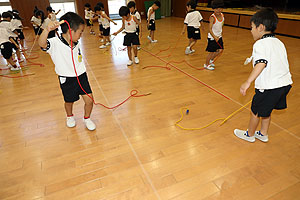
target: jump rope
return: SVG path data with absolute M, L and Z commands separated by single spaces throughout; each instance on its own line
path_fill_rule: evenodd
M 73 45 L 72 34 L 70 24 L 65 20 L 60 21 L 62 22 L 58 22 L 61 24 L 66 23 L 68 26 L 70 37 L 70 41 L 71 53 L 72 61 L 73 65 L 77 80 L 78 83 L 83 92 L 92 100 L 95 105 L 99 105 L 107 109 L 114 109 L 122 105 L 126 102 L 131 98 L 133 97 L 137 98 L 138 97 L 142 97 L 147 96 L 152 94 L 150 93 L 138 95 L 138 90 L 133 90 L 130 92 L 130 96 L 128 96 L 125 100 L 118 104 L 112 107 L 105 106 L 104 104 L 98 103 L 95 102 L 94 98 L 89 95 L 83 88 L 78 77 L 77 71 L 75 65 L 73 51 Z

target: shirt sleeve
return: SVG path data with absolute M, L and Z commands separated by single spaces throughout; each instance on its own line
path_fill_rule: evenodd
M 55 44 L 54 43 L 52 39 L 47 39 L 47 47 L 45 48 L 41 48 L 42 50 L 50 54 L 52 54 L 54 47 Z
M 184 21 L 184 24 L 188 25 L 189 21 L 189 15 L 187 14 Z
M 203 21 L 203 18 L 200 12 L 199 13 L 199 17 L 200 21 L 199 19 L 200 22 Z
M 252 52 L 253 60 L 253 66 L 255 66 L 259 63 L 265 63 L 267 67 L 268 61 L 265 50 L 264 46 L 260 43 L 256 42 L 253 47 L 253 54 Z

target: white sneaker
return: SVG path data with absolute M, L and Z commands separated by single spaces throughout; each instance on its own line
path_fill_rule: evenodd
M 151 41 L 149 42 L 152 42 L 152 38 L 149 36 L 146 37 Z
M 157 43 L 159 41 L 155 40 L 150 41 L 153 43 Z
M 10 70 L 15 71 L 21 70 L 21 67 L 20 66 L 14 67 L 12 66 L 10 69 Z
M 188 47 L 190 46 L 186 47 L 185 54 L 187 55 L 191 53 L 190 47 Z
M 262 141 L 263 142 L 268 142 L 268 135 L 264 135 L 259 131 L 255 131 L 255 135 L 254 133 L 255 138 L 256 138 Z
M 138 50 L 140 50 L 142 48 L 138 46 L 137 49 Z
M 85 124 L 87 129 L 91 131 L 95 130 L 96 129 L 96 125 L 94 124 L 90 118 L 86 119 L 83 119 L 83 120 Z
M 67 117 L 66 121 L 67 127 L 71 128 L 76 126 L 76 122 L 74 117 L 72 115 L 71 117 Z
M 234 133 L 238 138 L 245 140 L 249 142 L 253 142 L 251 143 L 255 142 L 255 138 L 254 136 L 250 136 L 248 135 L 248 131 L 241 130 L 237 129 L 236 130 L 235 128 Z
M 127 64 L 127 66 L 131 66 L 133 63 L 132 59 L 131 61 L 130 59 Z
M 139 60 L 138 57 L 135 57 L 134 60 L 135 60 L 135 64 L 139 64 Z
M 209 62 L 211 66 L 215 67 L 214 61 L 213 60 L 209 60 L 211 61 Z
M 100 49 L 102 49 L 106 48 L 106 45 L 102 44 L 104 45 L 99 46 Z
M 193 53 L 195 52 L 195 51 L 194 49 L 189 52 Z
M 111 45 L 111 44 L 112 43 L 108 42 L 104 45 L 108 46 Z
M 204 68 L 210 70 L 214 70 L 215 69 L 212 65 L 208 65 L 208 67 L 205 63 L 204 66 Z

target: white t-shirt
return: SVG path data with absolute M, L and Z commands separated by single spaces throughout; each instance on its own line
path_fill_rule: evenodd
M 192 26 L 193 27 L 198 28 L 202 25 L 200 23 L 203 19 L 203 18 L 200 12 L 196 10 L 191 10 L 193 11 L 189 11 L 185 18 L 184 23 L 185 24 L 188 26 Z
M 149 20 L 155 20 L 155 12 L 152 7 L 151 7 L 148 9 L 147 16 Z M 150 11 L 153 11 L 153 13 L 150 15 Z M 150 15 L 150 16 L 149 15 Z
M 71 49 L 67 42 L 66 42 L 62 36 L 58 37 L 51 38 L 47 40 L 48 45 L 46 49 L 43 49 L 48 53 L 49 53 L 55 66 L 55 71 L 57 75 L 67 77 L 76 77 L 72 60 L 71 51 Z M 87 71 L 84 63 L 82 59 L 81 51 L 80 50 L 79 43 L 77 43 L 77 44 L 73 46 L 73 55 L 76 69 L 78 77 L 79 76 Z
M 10 36 L 6 28 L 0 28 L 0 46 L 2 43 L 9 42 L 10 42 L 9 38 Z
M 278 88 L 289 85 L 293 83 L 291 77 L 287 55 L 287 53 L 284 44 L 272 34 L 265 35 L 253 45 L 253 51 L 252 55 L 253 59 L 253 67 L 259 63 L 266 63 L 266 66 L 260 74 L 255 81 L 255 88 L 263 90 L 264 89 L 273 89 Z
M 51 21 L 49 18 L 45 18 L 43 24 L 41 26 L 42 29 L 46 29 L 48 25 Z
M 13 38 L 19 37 L 13 32 L 16 28 L 12 25 L 12 23 L 8 21 L 3 21 L 1 22 L 0 23 L 0 28 L 5 28 L 8 32 L 10 36 L 11 37 L 15 37 Z
M 110 21 L 108 19 L 101 16 L 101 23 L 104 29 L 105 28 L 106 29 L 110 27 Z M 105 13 L 105 11 L 101 11 L 101 14 L 104 15 Z
M 133 15 L 131 15 L 130 18 L 130 20 L 124 20 L 125 26 L 125 32 L 128 33 L 135 33 L 136 31 L 137 24 L 134 20 Z
M 35 27 L 39 27 L 41 24 L 41 19 L 37 18 L 34 16 L 31 18 L 31 22 L 32 22 L 36 23 L 32 25 Z M 36 24 L 38 25 L 35 25 Z
M 215 21 L 212 27 L 212 30 L 215 36 L 219 37 L 218 38 L 222 37 L 222 28 L 224 24 L 224 16 L 221 12 L 222 18 L 222 19 L 220 22 L 218 19 L 215 15 L 215 14 L 210 15 L 213 17 L 214 17 Z M 210 38 L 211 40 L 215 40 L 214 39 L 210 33 L 208 33 L 208 38 Z
M 55 13 L 50 13 L 49 15 L 50 17 L 51 22 L 52 21 L 56 21 L 56 17 Z
M 11 23 L 15 29 L 22 29 L 22 24 L 21 20 L 17 19 L 13 19 L 12 18 Z
M 136 10 L 135 11 L 133 14 L 140 23 L 141 23 L 141 17 L 140 13 Z M 138 27 L 140 25 L 137 24 L 136 26 Z
M 93 15 L 93 11 L 92 10 L 88 11 L 89 10 L 85 10 L 85 19 L 92 19 Z

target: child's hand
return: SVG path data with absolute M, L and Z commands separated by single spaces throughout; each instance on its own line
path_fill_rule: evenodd
M 52 21 L 48 24 L 47 29 L 49 32 L 56 29 L 60 26 L 60 23 L 57 21 Z
M 240 89 L 240 93 L 244 96 L 245 96 L 248 88 L 250 87 L 251 83 L 250 83 L 246 81 L 246 82 L 241 85 Z
M 116 36 L 118 33 L 116 32 L 112 34 L 112 35 Z
M 118 23 L 114 22 L 113 21 L 114 25 L 118 25 L 116 24 Z

